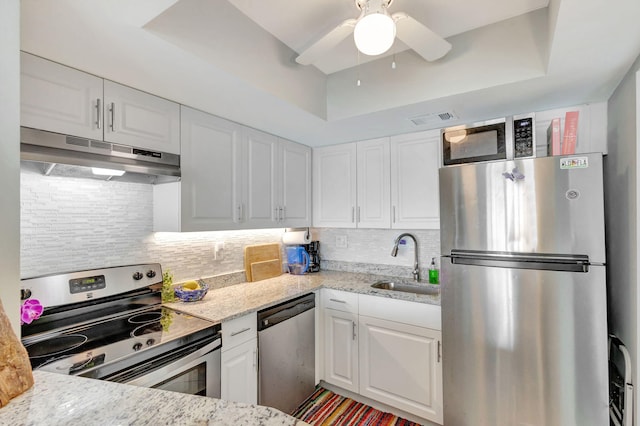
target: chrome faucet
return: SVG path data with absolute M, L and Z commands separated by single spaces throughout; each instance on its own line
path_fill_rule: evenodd
M 413 239 L 414 245 L 414 255 L 415 253 L 414 262 L 414 269 L 412 273 L 413 277 L 416 282 L 420 280 L 420 275 L 418 263 L 418 245 L 416 237 L 410 233 L 401 233 L 395 240 L 393 248 L 390 256 L 397 257 L 398 248 L 400 241 L 405 237 L 409 237 Z

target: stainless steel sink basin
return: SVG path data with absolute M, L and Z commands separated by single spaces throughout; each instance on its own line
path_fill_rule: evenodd
M 416 284 L 386 280 L 380 280 L 371 285 L 371 287 L 378 289 L 397 291 L 410 293 L 430 295 L 436 295 L 440 293 L 440 289 L 436 287 L 431 287 L 426 284 Z

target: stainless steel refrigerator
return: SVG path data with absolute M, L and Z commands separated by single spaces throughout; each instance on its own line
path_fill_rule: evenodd
M 588 154 L 470 164 L 440 169 L 441 242 L 441 288 L 443 352 L 444 426 L 582 425 L 608 425 L 608 383 L 604 208 L 602 154 Z

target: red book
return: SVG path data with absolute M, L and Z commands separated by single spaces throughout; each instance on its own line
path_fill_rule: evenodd
M 547 130 L 548 155 L 553 156 L 557 155 L 561 155 L 561 146 L 560 123 L 560 118 L 554 118 L 551 122 Z
M 562 154 L 567 155 L 574 154 L 576 148 L 578 125 L 578 121 L 579 111 L 571 111 L 566 113 L 565 118 L 564 130 L 564 134 L 562 144 Z

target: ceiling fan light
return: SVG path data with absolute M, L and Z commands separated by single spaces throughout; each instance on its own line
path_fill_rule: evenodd
M 379 55 L 390 49 L 394 41 L 396 33 L 396 28 L 394 20 L 388 15 L 383 13 L 371 13 L 361 18 L 357 23 L 354 30 L 354 39 L 357 49 L 364 54 L 372 56 Z

